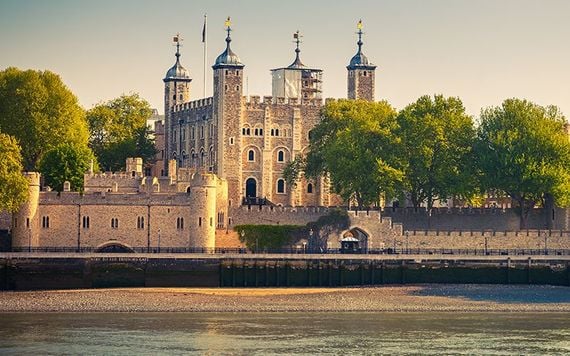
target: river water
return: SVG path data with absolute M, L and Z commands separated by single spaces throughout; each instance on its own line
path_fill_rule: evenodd
M 348 355 L 399 354 L 446 355 L 553 355 L 570 354 L 570 315 L 566 313 L 517 314 L 485 313 L 118 313 L 82 313 L 54 314 L 0 314 L 0 355 L 53 355 L 58 354 L 153 355 L 168 354 L 231 355 L 322 354 Z

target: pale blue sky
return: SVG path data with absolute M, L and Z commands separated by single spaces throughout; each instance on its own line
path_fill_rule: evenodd
M 172 36 L 179 31 L 185 39 L 181 60 L 192 76 L 192 100 L 202 97 L 202 55 L 201 32 L 204 12 L 208 14 L 208 87 L 211 94 L 211 64 L 225 46 L 223 28 L 224 18 L 231 15 L 234 29 L 232 47 L 246 66 L 250 95 L 271 95 L 270 69 L 290 64 L 293 59 L 292 33 L 298 29 L 304 34 L 301 57 L 305 64 L 324 69 L 324 97 L 346 97 L 346 65 L 356 49 L 355 25 L 360 17 L 365 24 L 364 52 L 374 64 L 378 65 L 376 81 L 376 99 L 386 99 L 399 109 L 424 94 L 440 94 L 461 97 L 469 113 L 477 115 L 482 107 L 500 104 L 503 99 L 511 97 L 527 98 L 542 105 L 556 104 L 570 117 L 570 1 L 564 0 L 452 0 L 334 1 L 173 1 L 100 0 L 96 1 L 64 0 L 0 0 L 0 70 L 12 65 L 20 68 L 47 69 L 58 72 L 86 108 L 102 100 L 107 100 L 132 91 L 139 93 L 162 113 L 163 109 L 163 78 L 167 69 L 174 63 Z

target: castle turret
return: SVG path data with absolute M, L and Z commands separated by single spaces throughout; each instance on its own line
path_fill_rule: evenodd
M 362 99 L 372 101 L 374 101 L 375 81 L 375 72 L 376 66 L 369 62 L 369 61 L 362 51 L 362 37 L 363 33 L 362 28 L 362 21 L 360 20 L 357 25 L 358 43 L 357 41 L 358 51 L 352 58 L 347 68 L 348 72 L 348 99 Z
M 13 215 L 12 226 L 12 247 L 20 249 L 39 247 L 39 232 L 40 222 L 39 211 L 40 179 L 40 174 L 35 172 L 27 172 L 25 175 L 29 182 L 29 200 Z M 44 221 L 43 220 L 44 227 L 49 225 L 49 217 L 43 217 Z
M 174 42 L 176 45 L 176 61 L 173 67 L 168 70 L 164 79 L 165 87 L 164 97 L 165 101 L 165 118 L 166 152 L 165 162 L 173 158 L 178 158 L 180 151 L 179 147 L 181 140 L 177 137 L 180 133 L 180 123 L 176 122 L 172 114 L 172 107 L 189 101 L 190 97 L 190 85 L 191 79 L 188 71 L 180 64 L 180 52 L 179 50 L 182 39 L 178 33 L 174 38 Z M 163 168 L 168 171 L 168 164 Z
M 218 56 L 213 67 L 214 83 L 213 87 L 214 95 L 214 113 L 215 125 L 218 129 L 217 134 L 217 164 L 214 170 L 219 177 L 227 179 L 228 183 L 230 200 L 235 204 L 240 194 L 241 158 L 241 121 L 243 78 L 243 70 L 244 66 L 237 55 L 231 50 L 231 24 L 229 16 L 225 23 L 227 33 L 225 51 Z
M 279 98 L 295 98 L 300 101 L 314 99 L 320 99 L 322 92 L 322 70 L 308 67 L 301 62 L 300 55 L 300 40 L 302 36 L 298 30 L 293 35 L 296 44 L 295 53 L 295 60 L 289 66 L 282 68 L 272 69 L 272 94 L 274 102 Z
M 193 210 L 196 214 L 195 218 L 197 221 L 190 222 L 190 247 L 195 248 L 209 248 L 213 249 L 215 246 L 215 234 L 217 223 L 217 195 L 218 179 L 214 174 L 202 172 L 196 172 L 193 177 L 191 183 L 191 190 L 190 195 L 192 199 Z

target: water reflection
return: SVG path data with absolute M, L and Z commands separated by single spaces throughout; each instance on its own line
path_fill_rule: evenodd
M 559 354 L 570 353 L 570 318 L 565 313 L 517 314 L 477 313 L 462 314 L 452 313 L 196 313 L 160 313 L 106 314 L 0 314 L 0 354 L 124 354 L 131 355 L 182 354 L 257 354 L 261 355 L 330 353 L 335 354 L 419 354 L 430 355 L 453 354 Z

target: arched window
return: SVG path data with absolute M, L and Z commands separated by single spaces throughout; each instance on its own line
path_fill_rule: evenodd
M 312 192 L 313 194 L 313 187 L 312 183 L 309 183 L 307 186 L 307 193 L 311 194 Z
M 285 181 L 282 179 L 278 179 L 277 182 L 277 193 L 281 193 L 281 194 L 285 193 Z
M 179 230 L 183 230 L 184 228 L 184 218 L 182 217 L 178 217 L 177 220 L 177 229 Z
M 279 150 L 278 153 L 277 161 L 280 162 L 284 162 L 285 158 L 284 160 L 284 152 L 283 150 Z
M 308 131 L 308 139 L 311 140 L 313 136 L 312 130 Z
M 248 151 L 248 161 L 255 161 L 255 151 L 251 149 L 251 150 Z

